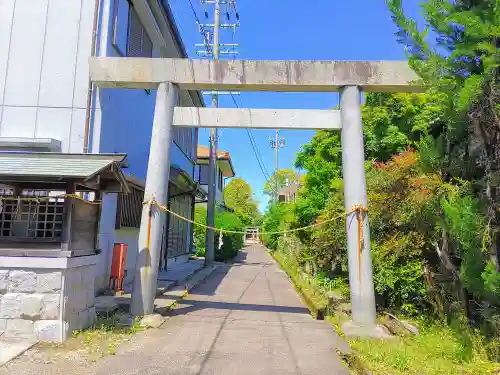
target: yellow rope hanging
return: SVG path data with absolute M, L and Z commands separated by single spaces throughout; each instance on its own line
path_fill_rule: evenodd
M 149 200 L 151 201 L 143 202 L 144 205 L 155 206 L 162 211 L 167 212 L 173 216 L 179 219 L 204 228 L 210 230 L 223 233 L 234 234 L 246 234 L 246 231 L 237 231 L 214 227 L 206 225 L 184 217 L 168 209 L 167 205 L 161 205 L 154 200 Z M 329 219 L 306 226 L 298 228 L 290 229 L 281 231 L 265 232 L 259 232 L 259 234 L 264 235 L 276 235 L 296 232 L 317 227 L 337 220 L 343 217 L 348 214 L 358 212 L 358 207 L 362 208 L 361 204 L 356 206 L 353 206 L 352 210 L 346 213 L 341 213 Z M 362 232 L 360 237 L 358 233 L 358 248 L 362 248 L 363 244 Z M 368 211 L 365 207 L 361 211 L 366 213 Z
M 368 212 L 367 208 L 361 205 L 354 205 L 350 211 L 339 214 L 329 219 L 306 226 L 287 230 L 266 232 L 260 232 L 261 235 L 278 235 L 297 232 L 321 226 L 337 220 L 351 213 L 355 213 L 358 224 L 358 264 L 360 268 L 360 262 L 361 252 L 364 246 L 363 221 L 364 215 Z M 162 211 L 166 212 L 179 219 L 204 228 L 210 230 L 222 233 L 233 234 L 246 234 L 246 232 L 219 228 L 206 225 L 184 217 L 168 209 L 167 205 L 161 205 L 154 200 L 143 202 L 143 205 L 148 205 L 150 209 L 148 217 L 148 236 L 147 240 L 149 249 L 152 214 L 152 207 L 155 206 Z M 41 202 L 56 199 L 62 199 L 66 198 L 78 200 L 87 204 L 96 205 L 102 204 L 101 200 L 92 201 L 86 200 L 77 194 L 62 194 L 55 196 L 25 197 L 0 196 L 0 202 L 8 200 L 17 199 L 25 201 Z
M 77 194 L 60 194 L 62 195 L 52 196 L 27 197 L 19 196 L 20 197 L 11 196 L 0 196 L 0 201 L 14 200 L 17 199 L 24 201 L 31 202 L 40 202 L 49 201 L 55 199 L 65 199 L 63 198 L 75 199 L 91 205 L 99 205 L 103 202 L 99 200 L 93 201 L 86 200 Z

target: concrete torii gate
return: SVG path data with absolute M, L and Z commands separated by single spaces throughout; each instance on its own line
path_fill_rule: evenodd
M 173 126 L 190 127 L 320 129 L 341 130 L 343 174 L 346 212 L 356 206 L 367 207 L 361 108 L 361 92 L 422 92 L 424 88 L 409 83 L 418 78 L 405 61 L 249 61 L 245 60 L 219 61 L 180 59 L 96 57 L 90 59 L 90 79 L 100 88 L 157 89 L 157 93 L 144 201 L 154 200 L 163 205 L 167 204 L 167 193 L 170 167 L 169 156 Z M 329 92 L 340 91 L 340 110 L 292 110 L 177 107 L 180 90 L 219 90 L 293 92 Z M 347 215 L 348 263 L 352 313 L 352 320 L 347 327 L 352 334 L 367 335 L 377 335 L 376 316 L 368 219 L 364 212 L 362 239 L 358 238 L 356 212 Z M 162 235 L 166 215 L 154 207 L 151 228 L 151 240 L 148 252 L 148 225 L 150 210 L 146 204 L 143 209 L 139 239 L 139 252 L 132 296 L 131 313 L 138 316 L 153 313 Z M 363 245 L 360 257 L 357 250 L 360 239 Z

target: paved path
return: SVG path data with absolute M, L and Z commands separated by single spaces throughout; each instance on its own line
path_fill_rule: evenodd
M 171 313 L 171 317 L 161 329 L 148 331 L 148 334 L 128 344 L 114 356 L 104 358 L 92 366 L 74 367 L 70 371 L 49 365 L 31 367 L 20 361 L 8 366 L 1 374 L 86 374 L 103 375 L 111 374 L 130 375 L 146 374 L 179 375 L 224 375 L 283 374 L 340 375 L 348 374 L 336 353 L 335 346 L 343 343 L 328 323 L 313 320 L 302 304 L 292 284 L 262 247 L 254 246 L 243 251 L 231 267 L 222 267 L 209 277 L 206 282 L 197 288 Z

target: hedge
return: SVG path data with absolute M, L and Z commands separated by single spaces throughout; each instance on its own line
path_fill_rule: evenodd
M 215 261 L 225 261 L 235 257 L 240 249 L 243 247 L 244 234 L 232 234 L 224 233 L 222 237 L 223 244 L 219 249 L 219 241 L 220 235 L 216 232 L 215 239 Z M 221 228 L 229 230 L 240 231 L 244 231 L 244 225 L 240 219 L 236 214 L 229 212 L 216 212 L 215 225 L 217 228 Z M 196 225 L 194 231 L 194 240 L 197 256 L 205 256 L 205 247 L 206 229 L 200 226 Z M 195 214 L 195 221 L 199 223 L 206 224 L 206 219 L 207 211 L 205 207 L 196 207 Z

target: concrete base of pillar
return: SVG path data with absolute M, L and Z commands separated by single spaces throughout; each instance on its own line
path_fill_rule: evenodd
M 383 326 L 379 325 L 369 326 L 362 326 L 352 321 L 349 321 L 342 324 L 341 328 L 345 336 L 350 337 L 370 338 L 379 339 L 390 339 L 394 338 L 388 330 L 388 329 Z

